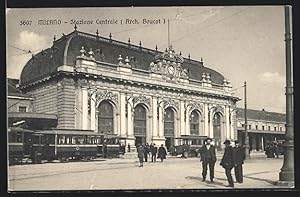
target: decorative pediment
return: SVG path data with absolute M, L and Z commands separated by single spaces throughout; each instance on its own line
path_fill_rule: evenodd
M 182 68 L 182 64 L 184 61 L 183 57 L 181 57 L 181 55 L 176 54 L 174 50 L 173 51 L 172 46 L 171 46 L 162 54 L 156 55 L 155 58 L 155 62 L 151 62 L 150 65 L 150 71 L 153 73 L 159 74 L 163 75 L 165 79 L 168 79 L 177 81 L 180 79 L 187 79 L 189 78 L 187 69 Z
M 224 110 L 222 106 L 220 105 L 213 105 L 212 108 L 211 108 L 214 113 L 217 112 L 222 112 L 220 113 L 224 114 Z
M 170 99 L 168 100 L 164 100 L 163 105 L 165 110 L 167 107 L 173 107 L 177 109 L 179 109 L 179 102 L 175 100 Z
M 133 104 L 134 106 L 139 103 L 143 103 L 148 105 L 149 107 L 150 105 L 150 98 L 145 97 L 147 96 L 141 95 L 140 96 L 134 97 L 133 100 Z
M 117 103 L 118 101 L 118 94 L 112 92 L 108 90 L 104 90 L 106 91 L 97 91 L 96 96 L 97 103 L 102 101 L 103 100 L 109 100 L 113 101 Z
M 195 109 L 200 110 L 198 111 L 203 112 L 203 103 L 193 102 L 189 102 L 187 105 L 187 109 L 188 107 L 190 112 Z

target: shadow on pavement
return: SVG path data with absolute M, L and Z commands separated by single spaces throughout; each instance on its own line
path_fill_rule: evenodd
M 259 181 L 263 181 L 273 185 L 275 185 L 276 182 L 274 181 L 269 180 L 261 178 L 253 177 L 249 176 L 245 176 L 243 177 L 247 178 Z
M 216 179 L 219 180 L 225 180 L 227 179 L 215 178 L 213 183 L 210 183 L 212 182 L 206 180 L 204 183 L 208 186 L 211 187 L 216 187 L 217 185 L 220 186 L 225 186 L 222 182 L 216 181 Z M 200 177 L 187 176 L 186 179 L 195 180 L 200 182 L 203 183 L 202 180 L 202 178 Z

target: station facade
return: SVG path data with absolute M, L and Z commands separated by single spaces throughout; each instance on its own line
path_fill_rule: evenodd
M 22 70 L 19 87 L 25 94 L 30 94 L 33 99 L 32 104 L 35 111 L 39 113 L 53 114 L 57 115 L 57 128 L 92 130 L 99 133 L 118 135 L 126 145 L 130 144 L 132 148 L 139 143 L 146 143 L 165 144 L 168 148 L 181 142 L 177 139 L 183 136 L 207 136 L 213 138 L 216 146 L 220 148 L 224 139 L 237 139 L 236 103 L 239 99 L 233 95 L 230 81 L 218 72 L 204 66 L 203 61 L 191 60 L 190 55 L 186 58 L 179 54 L 170 46 L 162 51 L 142 47 L 141 43 L 137 46 L 131 44 L 129 39 L 127 43 L 113 40 L 111 35 L 107 38 L 99 36 L 98 32 L 94 35 L 76 30 L 54 41 L 51 47 L 42 51 L 30 59 Z

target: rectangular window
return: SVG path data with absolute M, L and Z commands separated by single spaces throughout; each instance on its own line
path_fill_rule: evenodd
M 278 130 L 276 129 L 278 128 L 274 127 L 274 131 Z
M 26 108 L 27 110 L 26 106 L 19 106 L 19 112 L 26 112 Z
M 264 126 L 262 126 L 262 130 L 264 130 Z
M 256 130 L 258 130 L 258 125 L 255 126 Z
M 251 129 L 251 125 L 249 125 L 249 129 Z
M 272 127 L 268 126 L 268 130 L 271 130 L 271 128 Z
M 282 127 L 280 127 L 280 131 L 282 131 Z
M 242 124 L 242 128 L 243 127 L 246 125 Z

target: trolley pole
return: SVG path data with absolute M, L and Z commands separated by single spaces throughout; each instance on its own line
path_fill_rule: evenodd
M 291 42 L 292 38 L 291 33 L 291 6 L 285 6 L 285 28 L 286 34 L 285 32 L 286 60 L 286 116 L 286 128 L 284 148 L 285 148 L 284 158 L 283 165 L 279 174 L 279 180 L 278 184 L 287 186 L 294 187 L 294 131 L 294 127 L 293 95 L 293 80 L 292 57 L 292 53 Z
M 244 85 L 244 104 L 245 106 L 244 111 L 245 125 L 244 123 L 245 131 L 245 159 L 250 159 L 249 143 L 249 138 L 247 130 L 248 129 L 247 118 L 247 93 L 246 95 L 247 91 L 247 85 L 245 80 Z

